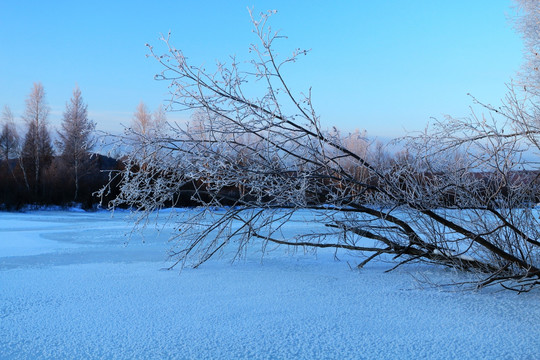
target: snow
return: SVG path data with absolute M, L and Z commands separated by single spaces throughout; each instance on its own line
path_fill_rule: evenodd
M 344 253 L 339 256 L 343 261 L 335 261 L 332 252 L 319 252 L 317 256 L 300 252 L 292 254 L 283 249 L 267 254 L 261 262 L 261 255 L 254 250 L 245 260 L 232 264 L 226 258 L 212 261 L 197 269 L 166 271 L 167 229 L 164 216 L 159 222 L 166 229 L 159 234 L 151 227 L 145 230 L 144 244 L 138 234 L 127 235 L 131 228 L 128 213 L 92 213 L 53 211 L 39 211 L 22 214 L 0 213 L 0 359 L 194 359 L 211 358 L 305 359 L 322 358 L 351 359 L 375 358 L 488 359 L 536 359 L 540 353 L 540 295 L 537 291 L 521 295 L 490 290 L 475 292 L 450 292 L 431 287 L 419 287 L 415 278 L 427 272 L 434 280 L 449 281 L 451 276 L 461 276 L 442 269 L 418 265 L 400 268 L 390 273 L 383 273 L 390 265 L 383 263 L 370 263 L 361 271 L 351 270 L 347 264 L 359 260 Z

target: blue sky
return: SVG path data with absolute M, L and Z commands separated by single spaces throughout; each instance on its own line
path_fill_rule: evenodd
M 172 32 L 172 43 L 196 64 L 211 63 L 234 54 L 244 58 L 250 43 L 256 40 L 251 30 L 247 7 L 254 7 L 256 12 L 277 8 L 278 14 L 272 18 L 272 26 L 288 36 L 288 40 L 280 43 L 278 51 L 287 54 L 297 47 L 312 49 L 310 55 L 291 67 L 286 74 L 293 88 L 299 92 L 312 87 L 314 104 L 325 127 L 335 126 L 349 132 L 358 127 L 375 136 L 394 136 L 422 129 L 431 117 L 441 118 L 446 114 L 462 117 L 468 114 L 471 103 L 468 92 L 486 102 L 496 104 L 504 97 L 507 83 L 516 76 L 522 61 L 522 42 L 514 31 L 508 17 L 513 13 L 511 0 L 471 0 L 299 1 L 103 1 L 45 1 L 1 0 L 0 8 L 0 106 L 9 105 L 17 117 L 23 113 L 25 100 L 34 82 L 42 81 L 52 110 L 50 121 L 56 127 L 76 83 L 80 86 L 91 116 L 102 130 L 117 131 L 127 124 L 141 99 L 153 110 L 167 98 L 167 84 L 153 80 L 153 75 L 161 70 L 155 60 L 146 57 L 146 42 L 157 46 L 160 33 Z M 181 119 L 183 115 L 176 113 L 169 118 Z

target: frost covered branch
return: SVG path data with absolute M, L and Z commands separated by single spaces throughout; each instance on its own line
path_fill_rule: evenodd
M 461 120 L 451 119 L 438 123 L 423 134 L 405 139 L 405 152 L 391 160 L 385 160 L 379 147 L 373 148 L 361 133 L 342 135 L 336 128 L 329 132 L 322 128 L 311 99 L 311 92 L 299 96 L 288 86 L 282 71 L 285 67 L 296 62 L 306 51 L 296 50 L 288 57 L 282 58 L 273 50 L 281 36 L 270 28 L 269 21 L 272 11 L 251 19 L 259 44 L 250 46 L 251 60 L 246 62 L 217 63 L 214 70 L 192 65 L 188 58 L 170 43 L 170 34 L 162 38 L 165 49 L 163 55 L 149 45 L 150 53 L 164 68 L 156 78 L 169 83 L 172 110 L 192 110 L 192 121 L 187 124 L 169 124 L 167 131 L 125 137 L 131 147 L 122 176 L 121 193 L 112 205 L 139 208 L 142 216 L 166 206 L 173 206 L 186 196 L 199 207 L 194 215 L 183 214 L 178 221 L 178 235 L 171 239 L 174 264 L 198 266 L 228 247 L 236 246 L 236 256 L 242 256 L 249 244 L 259 242 L 264 252 L 269 243 L 302 248 L 333 248 L 340 251 L 353 251 L 365 256 L 359 267 L 374 259 L 392 257 L 395 266 L 420 261 L 471 271 L 478 275 L 478 286 L 497 284 L 524 291 L 539 284 L 540 271 L 538 217 L 532 206 L 536 201 L 538 181 L 534 163 L 525 161 L 525 152 L 532 148 L 538 149 L 536 124 L 521 101 L 512 93 L 503 109 L 485 108 L 493 117 L 477 117 Z M 300 211 L 311 218 L 313 228 L 284 231 L 293 215 Z M 506 123 L 500 128 L 495 117 Z

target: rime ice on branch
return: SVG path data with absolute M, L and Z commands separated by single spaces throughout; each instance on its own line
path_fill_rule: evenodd
M 170 43 L 170 34 L 162 38 L 166 51 L 162 54 L 149 45 L 150 53 L 164 68 L 156 78 L 169 84 L 172 110 L 193 110 L 192 122 L 186 125 L 169 124 L 167 130 L 152 135 L 130 134 L 123 138 L 131 150 L 121 177 L 121 194 L 112 204 L 138 207 L 142 218 L 151 211 L 175 204 L 186 192 L 202 211 L 178 225 L 180 232 L 172 241 L 171 256 L 175 264 L 199 266 L 226 246 L 236 246 L 239 257 L 248 245 L 257 242 L 264 250 L 270 243 L 314 249 L 321 248 L 354 251 L 360 255 L 359 268 L 375 258 L 392 259 L 394 267 L 411 262 L 427 262 L 469 271 L 477 276 L 476 286 L 499 284 L 518 291 L 526 291 L 540 284 L 539 227 L 538 215 L 532 207 L 538 194 L 537 165 L 525 160 L 521 152 L 528 147 L 538 149 L 538 130 L 528 106 L 511 95 L 503 111 L 487 107 L 488 113 L 504 120 L 510 132 L 503 133 L 497 122 L 473 115 L 470 119 L 441 122 L 423 134 L 404 139 L 405 152 L 393 159 L 382 158 L 383 149 L 371 146 L 361 134 L 344 136 L 336 128 L 328 132 L 322 128 L 311 99 L 311 90 L 301 95 L 289 87 L 283 75 L 283 69 L 296 62 L 306 51 L 297 48 L 289 57 L 280 57 L 274 52 L 275 43 L 284 37 L 270 27 L 269 21 L 272 11 L 251 19 L 258 42 L 250 47 L 251 61 L 240 63 L 234 57 L 227 63 L 218 62 L 213 70 L 191 64 L 186 56 Z M 323 232 L 305 228 L 293 237 L 284 237 L 280 230 L 294 213 L 304 209 L 312 209 L 313 220 L 325 225 Z M 223 211 L 213 211 L 224 205 L 231 205 Z

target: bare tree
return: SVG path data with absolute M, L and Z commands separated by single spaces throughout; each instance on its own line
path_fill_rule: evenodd
M 218 63 L 214 71 L 192 65 L 181 51 L 170 45 L 170 34 L 163 38 L 167 51 L 163 54 L 148 46 L 151 53 L 164 69 L 157 79 L 169 82 L 173 97 L 172 106 L 178 110 L 196 110 L 196 126 L 171 126 L 167 134 L 146 138 L 145 151 L 135 148 L 129 155 L 126 168 L 122 173 L 121 193 L 112 204 L 138 207 L 143 217 L 169 203 L 175 204 L 184 184 L 191 181 L 198 185 L 191 198 L 201 204 L 201 210 L 178 224 L 181 234 L 172 239 L 174 245 L 170 254 L 177 264 L 200 265 L 226 247 L 236 244 L 240 256 L 248 245 L 258 240 L 264 250 L 269 243 L 308 248 L 332 248 L 338 251 L 354 251 L 364 256 L 358 268 L 376 258 L 393 257 L 395 267 L 406 263 L 422 261 L 470 271 L 478 275 L 477 286 L 499 284 L 522 292 L 540 284 L 539 228 L 538 219 L 530 204 L 536 199 L 536 177 L 525 179 L 514 162 L 522 159 L 518 132 L 510 136 L 499 136 L 498 128 L 476 118 L 454 123 L 459 131 L 453 132 L 443 124 L 432 131 L 410 138 L 399 160 L 388 166 L 388 161 L 370 161 L 381 149 L 371 153 L 369 147 L 341 136 L 337 130 L 329 131 L 322 129 L 308 91 L 306 96 L 297 96 L 284 80 L 283 68 L 307 52 L 298 49 L 288 58 L 279 58 L 273 50 L 274 42 L 282 37 L 268 26 L 270 12 L 252 20 L 259 43 L 249 49 L 254 58 L 248 63 Z M 312 213 L 314 226 L 294 233 L 282 231 L 296 211 L 307 209 Z M 520 105 L 511 103 L 505 118 L 510 122 L 529 121 L 512 113 Z M 235 205 L 218 212 L 213 210 L 225 204 Z M 232 197 L 230 189 L 244 189 Z
M 525 46 L 524 50 L 525 62 L 523 66 L 523 73 L 521 78 L 525 89 L 538 95 L 540 91 L 540 4 L 537 0 L 514 0 L 518 14 L 515 18 L 515 27 L 522 36 L 524 41 Z
M 25 176 L 26 184 L 29 189 L 32 187 L 35 195 L 40 191 L 42 174 L 45 168 L 51 163 L 53 155 L 53 150 L 50 135 L 47 126 L 47 120 L 49 112 L 49 108 L 45 99 L 45 92 L 41 83 L 34 83 L 33 88 L 26 101 L 26 107 L 23 119 L 27 125 L 27 132 L 24 139 L 21 155 L 21 163 Z
M 13 170 L 9 163 L 10 159 L 17 156 L 19 151 L 19 144 L 20 140 L 17 131 L 14 120 L 14 117 L 9 107 L 5 105 L 2 115 L 2 129 L 0 135 L 0 150 L 3 158 L 13 177 L 14 175 Z
M 152 114 L 148 110 L 146 105 L 141 101 L 137 107 L 136 111 L 133 117 L 132 124 L 132 128 L 135 133 L 144 136 L 147 134 L 152 125 Z
M 150 153 L 152 152 L 151 138 L 152 139 L 158 136 L 162 136 L 167 124 L 167 119 L 164 107 L 160 105 L 152 114 L 148 109 L 145 103 L 142 100 L 137 107 L 132 119 L 131 126 L 125 130 L 127 142 L 119 146 L 122 148 L 128 148 L 141 153 L 140 157 L 144 158 Z M 146 166 L 144 163 L 142 166 Z
M 151 136 L 158 132 L 162 131 L 165 127 L 167 122 L 167 118 L 165 110 L 161 104 L 152 114 L 148 109 L 145 103 L 142 100 L 137 107 L 136 111 L 133 116 L 131 125 L 130 129 L 132 133 L 136 137 L 140 137 Z
M 61 153 L 61 157 L 66 165 L 73 178 L 75 187 L 73 200 L 77 202 L 81 178 L 91 170 L 91 163 L 90 152 L 96 142 L 92 135 L 95 129 L 95 123 L 88 118 L 87 106 L 84 102 L 78 85 L 74 90 L 70 102 L 66 104 L 66 109 L 63 115 L 63 121 L 61 125 L 61 131 L 58 132 L 59 138 L 57 145 Z
M 152 125 L 153 131 L 158 132 L 156 133 L 161 133 L 165 130 L 167 122 L 167 117 L 165 109 L 163 105 L 159 105 L 157 109 L 153 112 L 152 117 Z

